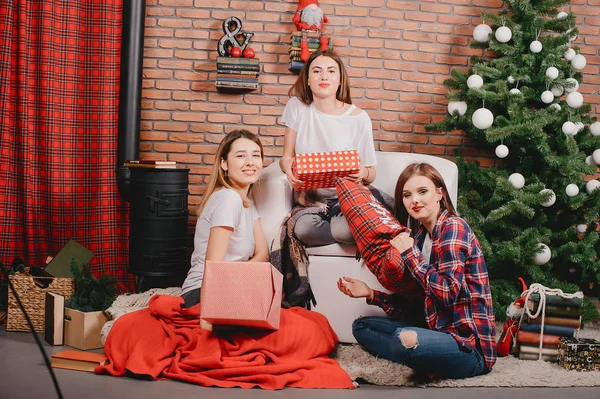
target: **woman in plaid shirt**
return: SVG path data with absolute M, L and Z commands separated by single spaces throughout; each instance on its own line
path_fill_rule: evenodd
M 437 378 L 465 378 L 490 372 L 496 360 L 495 322 L 486 264 L 478 241 L 468 224 L 456 214 L 443 179 L 437 170 L 428 164 L 416 163 L 408 166 L 399 177 L 396 188 L 396 215 L 400 221 L 413 219 L 414 238 L 407 233 L 401 233 L 390 242 L 397 251 L 390 251 L 387 256 L 396 256 L 398 268 L 405 268 L 423 288 L 423 296 L 407 298 L 400 291 L 389 294 L 371 289 L 362 281 L 346 277 L 338 282 L 338 288 L 345 294 L 356 298 L 365 297 L 368 303 L 382 307 L 389 317 L 362 317 L 353 323 L 353 333 L 358 342 L 375 355 L 402 364 Z M 383 286 L 394 286 L 394 276 L 405 275 L 390 270 L 380 277 L 387 280 Z

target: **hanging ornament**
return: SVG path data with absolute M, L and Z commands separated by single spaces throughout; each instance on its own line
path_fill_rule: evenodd
M 582 106 L 584 101 L 583 96 L 580 92 L 572 92 L 567 95 L 566 101 L 568 105 L 572 108 L 578 108 Z
M 554 85 L 551 87 L 551 91 L 555 97 L 560 97 L 564 92 L 564 90 L 562 86 L 558 85 Z
M 474 39 L 479 42 L 487 42 L 489 41 L 489 37 L 492 32 L 492 28 L 489 26 L 485 24 L 480 24 L 474 29 L 473 34 Z
M 476 89 L 474 90 L 480 89 L 483 85 L 483 81 L 482 77 L 476 74 L 472 74 L 467 80 L 467 86 L 471 89 Z
M 595 164 L 591 155 L 589 156 L 587 156 L 585 160 L 586 164 L 591 165 L 595 165 Z
M 549 104 L 548 108 L 553 111 L 557 111 L 557 112 L 561 110 L 561 108 L 560 104 L 556 103 L 554 103 L 550 105 Z
M 565 191 L 568 196 L 572 197 L 576 196 L 579 192 L 579 187 L 575 184 L 570 184 L 566 186 Z
M 565 90 L 567 93 L 571 93 L 577 91 L 579 87 L 579 84 L 577 80 L 573 78 L 568 78 L 564 80 L 566 84 L 565 86 Z
M 547 90 L 542 93 L 541 98 L 542 102 L 546 103 L 547 104 L 551 103 L 554 99 L 554 95 L 551 91 Z
M 596 149 L 592 154 L 592 158 L 594 162 L 596 165 L 600 165 L 600 149 Z
M 495 35 L 496 40 L 497 40 L 502 43 L 505 43 L 511 40 L 512 36 L 512 32 L 508 27 L 504 26 L 503 26 L 501 27 L 500 27 L 496 30 Z
M 561 128 L 563 133 L 568 136 L 570 135 L 574 135 L 576 128 L 575 124 L 574 123 L 570 121 L 567 121 L 563 123 Z
M 540 266 L 545 264 L 549 261 L 551 257 L 551 253 L 550 248 L 546 245 L 542 243 L 538 243 L 537 246 L 538 251 L 535 256 L 534 254 L 533 260 L 535 264 Z
M 575 122 L 575 129 L 576 129 L 574 134 L 576 134 L 585 128 L 585 125 L 581 122 Z
M 553 80 L 557 78 L 559 76 L 559 72 L 557 68 L 552 66 L 552 67 L 547 68 L 546 72 L 545 73 L 548 78 Z
M 578 224 L 576 227 L 577 231 L 582 234 L 586 232 L 587 230 L 587 224 Z
M 516 80 L 515 79 L 512 75 L 510 77 L 509 75 L 507 79 L 508 83 L 513 84 L 514 84 Z
M 493 123 L 494 119 L 492 112 L 485 108 L 480 108 L 475 111 L 472 116 L 472 124 L 479 129 L 486 129 L 490 127 Z
M 600 181 L 599 181 L 595 179 L 587 181 L 585 186 L 586 190 L 587 193 L 590 194 L 596 190 L 600 187 Z
M 448 113 L 452 115 L 456 112 L 458 112 L 458 114 L 462 116 L 466 113 L 467 107 L 467 103 L 463 101 L 450 101 L 447 106 Z
M 521 94 L 521 92 L 518 88 L 514 88 L 509 91 L 510 94 L 515 95 Z
M 538 53 L 542 51 L 543 47 L 542 43 L 540 41 L 536 40 L 532 42 L 531 41 L 529 48 L 532 53 Z
M 556 196 L 552 189 L 544 189 L 540 192 L 540 196 L 548 194 L 549 196 L 548 200 L 541 202 L 541 205 L 545 207 L 549 207 L 553 205 L 554 204 L 556 200 Z
M 568 14 L 566 12 L 562 11 L 558 13 L 556 18 L 559 20 L 563 20 L 567 18 Z
M 592 123 L 589 128 L 592 135 L 595 136 L 600 136 L 600 122 L 596 121 L 597 122 Z
M 577 54 L 571 61 L 571 64 L 573 68 L 577 70 L 581 70 L 585 68 L 587 62 L 585 57 L 581 54 Z
M 519 189 L 521 189 L 525 184 L 525 180 L 523 176 L 519 173 L 514 173 L 510 175 L 508 179 L 511 184 L 512 184 L 514 188 Z
M 495 152 L 496 156 L 497 156 L 500 158 L 504 158 L 509 154 L 509 150 L 507 146 L 502 144 L 496 147 Z
M 571 61 L 575 58 L 576 54 L 575 50 L 571 48 L 570 48 L 564 53 L 564 57 L 567 61 Z

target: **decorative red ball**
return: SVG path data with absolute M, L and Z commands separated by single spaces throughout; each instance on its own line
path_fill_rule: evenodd
M 243 55 L 246 58 L 254 58 L 255 56 L 255 51 L 250 47 L 248 47 L 244 50 Z
M 230 51 L 230 55 L 233 57 L 240 57 L 242 56 L 242 52 L 241 48 L 237 47 L 233 47 Z

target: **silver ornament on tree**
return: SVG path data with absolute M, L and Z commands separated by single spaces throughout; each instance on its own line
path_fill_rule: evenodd
M 575 126 L 576 130 L 575 133 L 576 134 L 585 128 L 585 126 L 582 121 L 581 123 L 579 120 L 579 122 L 575 122 Z
M 586 58 L 582 55 L 578 54 L 571 60 L 571 64 L 573 68 L 577 70 L 581 70 L 585 68 L 587 62 Z
M 485 108 L 480 108 L 475 111 L 472 116 L 472 121 L 473 125 L 479 129 L 483 130 L 489 128 L 493 124 L 494 118 L 492 112 Z
M 574 123 L 570 121 L 567 121 L 563 123 L 561 129 L 564 134 L 568 136 L 570 135 L 574 135 L 575 133 L 576 127 Z
M 525 184 L 525 180 L 523 176 L 519 173 L 514 173 L 509 176 L 508 181 L 512 184 L 514 188 L 519 189 L 521 189 Z
M 552 189 L 544 189 L 540 191 L 540 196 L 550 195 L 546 201 L 542 201 L 541 204 L 542 206 L 547 207 L 553 206 L 556 200 L 556 196 Z
M 572 197 L 576 196 L 579 192 L 579 187 L 575 184 L 570 183 L 572 184 L 567 185 L 565 189 L 566 194 L 570 197 Z
M 484 23 L 479 25 L 474 29 L 473 34 L 474 39 L 479 42 L 488 42 L 490 38 L 490 34 L 493 32 L 491 27 Z
M 573 78 L 569 78 L 565 79 L 565 90 L 567 93 L 571 93 L 577 91 L 579 87 L 579 84 L 577 80 Z
M 568 105 L 572 108 L 578 108 L 582 106 L 584 101 L 583 96 L 580 92 L 572 92 L 567 95 L 566 101 Z
M 517 88 L 512 88 L 509 92 L 510 94 L 515 95 L 521 94 L 521 91 Z
M 592 158 L 594 162 L 596 165 L 600 165 L 600 149 L 596 149 L 592 154 Z
M 562 11 L 558 13 L 556 18 L 559 20 L 563 20 L 567 18 L 568 16 L 568 14 L 566 12 Z
M 559 71 L 556 67 L 552 66 L 548 68 L 547 69 L 545 73 L 548 78 L 553 80 L 559 77 Z
M 549 90 L 547 90 L 543 92 L 540 97 L 542 101 L 543 102 L 547 104 L 552 103 L 554 99 L 554 94 Z
M 564 53 L 564 57 L 567 61 L 571 61 L 575 58 L 576 54 L 575 50 L 571 48 L 570 48 Z
M 590 155 L 588 156 L 587 156 L 585 160 L 586 164 L 591 165 L 596 165 L 593 160 L 592 156 Z
M 548 109 L 552 110 L 553 111 L 557 111 L 557 112 L 561 110 L 561 108 L 560 104 L 556 103 L 555 103 L 548 105 Z
M 535 256 L 534 254 L 533 260 L 536 265 L 540 266 L 546 264 L 551 258 L 551 251 L 549 247 L 545 244 L 541 243 L 537 243 L 537 252 Z
M 500 158 L 504 158 L 509 155 L 509 150 L 507 146 L 502 144 L 496 147 L 495 152 L 496 156 L 497 156 Z
M 476 74 L 472 74 L 467 80 L 467 86 L 471 89 L 476 89 L 474 90 L 480 89 L 483 85 L 483 80 L 481 76 Z
M 577 232 L 582 234 L 586 232 L 587 230 L 587 224 L 578 224 L 576 227 Z
M 596 121 L 597 122 L 592 123 L 589 128 L 590 131 L 593 136 L 600 136 L 600 122 Z
M 463 101 L 450 101 L 447 106 L 448 113 L 452 115 L 456 112 L 460 115 L 462 116 L 466 113 L 467 109 L 467 103 Z
M 543 47 L 542 43 L 540 41 L 536 40 L 530 43 L 529 48 L 532 53 L 538 53 L 542 51 Z
M 564 92 L 564 91 L 563 87 L 557 84 L 558 85 L 554 85 L 551 87 L 551 91 L 555 97 L 560 97 Z
M 599 181 L 595 179 L 587 181 L 585 186 L 586 190 L 587 193 L 590 194 L 592 193 L 600 187 L 600 181 Z
M 496 30 L 495 35 L 496 40 L 502 43 L 506 43 L 511 40 L 512 36 L 512 32 L 508 27 L 504 26 L 500 27 Z
M 516 82 L 515 78 L 511 75 L 510 77 L 509 75 L 507 79 L 508 83 L 513 84 Z

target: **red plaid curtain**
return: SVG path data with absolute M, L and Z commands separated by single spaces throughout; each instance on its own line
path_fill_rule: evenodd
M 133 290 L 133 276 L 127 273 L 128 257 L 128 204 L 120 198 L 115 179 L 118 114 L 119 72 L 122 0 L 4 0 L 0 5 L 0 262 L 10 263 L 13 257 L 22 257 L 28 265 L 43 265 L 47 255 L 54 255 L 72 238 L 95 253 L 91 266 L 94 273 L 117 276 L 121 291 Z

